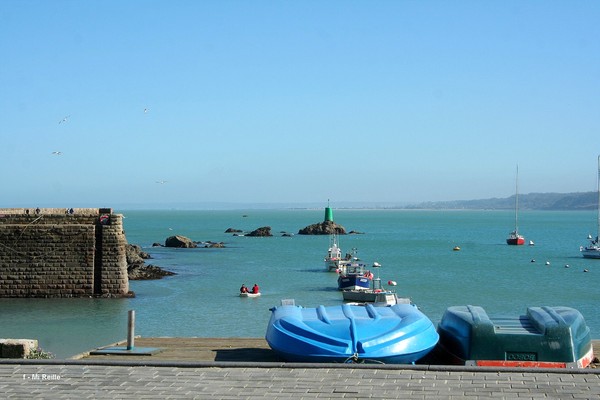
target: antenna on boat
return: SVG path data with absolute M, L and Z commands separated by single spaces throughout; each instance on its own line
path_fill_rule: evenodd
M 373 281 L 373 288 L 374 290 L 381 289 L 381 284 L 379 268 L 382 266 L 378 262 L 374 262 L 372 266 L 377 272 L 376 278 Z

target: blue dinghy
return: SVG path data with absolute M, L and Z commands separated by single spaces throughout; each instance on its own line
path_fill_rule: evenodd
M 338 306 L 320 306 L 316 308 L 305 308 L 293 305 L 284 305 L 272 308 L 272 313 L 267 330 L 266 339 L 270 347 L 284 360 L 297 362 L 377 362 L 401 364 L 414 363 L 430 352 L 438 342 L 439 336 L 432 322 L 412 304 L 399 304 L 388 307 L 374 307 L 370 304 L 363 306 L 343 304 Z

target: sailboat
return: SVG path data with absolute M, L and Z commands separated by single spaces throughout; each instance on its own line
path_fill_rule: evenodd
M 518 233 L 518 164 L 517 166 L 516 184 L 515 207 L 515 229 L 509 235 L 506 240 L 508 245 L 523 245 L 525 242 L 525 238 Z
M 589 237 L 590 243 L 586 246 L 580 246 L 580 252 L 584 258 L 591 258 L 600 259 L 600 243 L 599 239 L 600 233 L 600 156 L 598 156 L 598 181 L 597 185 L 598 197 L 598 203 L 597 226 L 596 238 Z

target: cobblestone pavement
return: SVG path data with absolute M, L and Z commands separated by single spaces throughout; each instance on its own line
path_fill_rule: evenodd
M 600 370 L 499 370 L 452 367 L 331 364 L 233 363 L 88 363 L 63 361 L 27 362 L 15 362 L 1 361 L 0 366 L 0 397 L 11 399 L 184 399 L 239 399 L 261 397 L 269 399 L 355 399 L 359 398 L 388 399 L 590 399 L 600 398 Z

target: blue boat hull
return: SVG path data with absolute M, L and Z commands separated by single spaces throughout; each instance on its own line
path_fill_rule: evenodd
M 429 353 L 437 344 L 439 336 L 432 322 L 413 305 L 401 304 L 388 307 L 358 306 L 345 304 L 340 306 L 320 306 L 316 308 L 304 308 L 297 306 L 286 305 L 273 308 L 266 335 L 266 339 L 270 347 L 282 358 L 288 361 L 301 362 L 378 362 L 400 364 L 414 363 Z
M 346 275 L 342 275 L 338 276 L 338 290 L 365 290 L 370 288 L 370 284 L 371 280 L 367 277 L 361 274 L 350 274 Z

